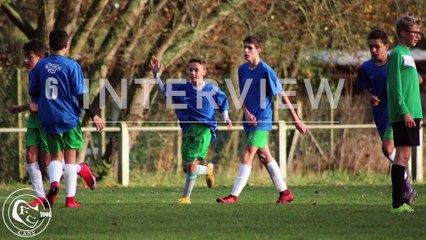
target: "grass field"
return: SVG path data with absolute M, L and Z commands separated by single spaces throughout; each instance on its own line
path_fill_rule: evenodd
M 220 187 L 212 189 L 197 186 L 193 193 L 191 205 L 177 205 L 176 200 L 180 197 L 182 189 L 178 187 L 163 187 L 99 188 L 94 191 L 79 189 L 77 198 L 83 206 L 79 209 L 64 209 L 64 190 L 61 191 L 53 211 L 53 216 L 46 230 L 34 239 L 197 239 L 426 239 L 426 197 L 426 185 L 415 186 L 420 196 L 415 202 L 415 212 L 410 214 L 394 215 L 389 214 L 391 186 L 387 185 L 375 186 L 303 186 L 291 187 L 296 197 L 294 203 L 278 205 L 274 203 L 277 197 L 274 187 L 245 187 L 238 204 L 225 205 L 216 203 L 215 198 L 229 195 L 230 187 Z M 22 239 L 9 232 L 1 221 L 0 239 Z M 17 188 L 3 186 L 0 190 L 0 202 L 2 206 L 6 197 Z

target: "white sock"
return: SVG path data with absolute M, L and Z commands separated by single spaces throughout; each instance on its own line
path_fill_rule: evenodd
M 267 170 L 278 192 L 281 192 L 286 190 L 287 188 L 287 186 L 282 176 L 281 171 L 275 159 L 274 158 L 271 162 L 266 165 Z
M 76 164 L 77 170 L 77 175 L 81 170 L 81 165 L 80 164 Z
M 395 158 L 396 153 L 396 149 L 394 149 L 392 153 L 388 156 L 387 157 L 390 162 L 393 163 Z
M 207 166 L 201 165 L 197 165 L 196 174 L 199 175 L 206 175 L 208 173 L 208 169 Z
M 36 161 L 35 163 L 27 163 L 28 172 L 29 174 L 30 180 L 32 184 L 33 189 L 36 190 L 36 196 L 39 197 L 43 197 L 46 195 L 45 192 L 43 184 L 42 175 L 39 165 Z
M 50 183 L 57 182 L 59 183 L 62 175 L 63 170 L 62 169 L 62 161 L 58 160 L 52 160 L 49 165 L 49 175 Z
M 233 188 L 231 192 L 231 195 L 236 196 L 238 197 L 245 186 L 246 185 L 251 172 L 252 167 L 249 165 L 248 165 L 241 163 L 240 166 L 239 172 L 235 182 Z
M 76 193 L 77 181 L 77 169 L 76 164 L 66 164 L 64 170 L 64 178 L 66 189 L 66 196 L 69 197 L 74 197 Z
M 62 166 L 62 170 L 66 169 L 65 168 L 65 161 L 63 159 L 61 162 Z
M 183 195 L 185 197 L 190 197 L 190 196 L 195 185 L 196 179 L 197 179 L 197 175 L 196 173 L 192 174 L 191 173 L 187 173 L 186 178 L 186 180 Z
M 394 149 L 392 153 L 387 157 L 390 162 L 393 163 L 395 158 L 396 153 L 396 149 Z M 408 174 L 406 170 L 404 173 L 404 179 L 405 181 L 408 177 Z

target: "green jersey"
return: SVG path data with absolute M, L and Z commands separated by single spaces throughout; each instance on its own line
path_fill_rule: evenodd
M 404 120 L 404 114 L 410 113 L 413 119 L 423 119 L 418 76 L 414 60 L 408 47 L 400 45 L 397 45 L 393 50 L 390 55 L 387 62 L 388 82 L 387 86 L 389 119 L 391 123 L 399 122 Z

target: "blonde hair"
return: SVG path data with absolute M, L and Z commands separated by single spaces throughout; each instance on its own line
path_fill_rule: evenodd
M 398 17 L 396 25 L 396 30 L 398 37 L 401 37 L 401 31 L 406 31 L 410 30 L 411 27 L 415 25 L 420 26 L 421 24 L 421 19 L 414 16 L 404 15 L 402 15 Z

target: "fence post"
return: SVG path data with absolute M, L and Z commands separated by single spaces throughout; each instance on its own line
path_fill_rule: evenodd
M 129 185 L 129 134 L 128 130 L 127 123 L 123 122 L 120 122 L 120 134 L 119 138 L 120 143 L 119 160 L 119 169 L 118 174 L 119 180 L 122 185 L 126 187 Z
M 414 170 L 413 173 L 414 175 L 412 176 L 414 181 L 419 182 L 423 182 L 423 133 L 423 126 L 420 126 L 420 134 L 419 132 L 420 138 L 420 145 L 415 147 L 415 162 L 412 164 L 415 164 L 415 166 L 413 165 Z
M 279 163 L 280 168 L 283 178 L 287 178 L 287 153 L 286 155 L 287 149 L 287 128 L 285 123 L 286 122 L 281 120 L 279 121 L 278 122 L 278 143 Z

